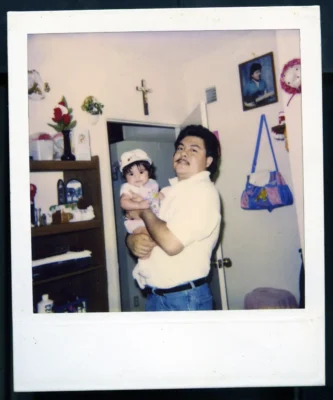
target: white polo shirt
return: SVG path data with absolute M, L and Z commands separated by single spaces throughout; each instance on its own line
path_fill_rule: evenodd
M 159 288 L 170 288 L 186 282 L 205 277 L 209 274 L 211 254 L 217 242 L 219 236 L 221 219 L 220 202 L 218 191 L 210 180 L 208 171 L 203 171 L 187 179 L 180 181 L 176 178 L 169 179 L 171 186 L 164 189 L 166 196 L 161 203 L 159 218 L 167 223 L 167 227 L 180 241 L 184 245 L 184 249 L 177 255 L 169 256 L 158 245 L 154 248 L 149 259 L 140 261 L 140 268 L 146 280 L 148 286 Z

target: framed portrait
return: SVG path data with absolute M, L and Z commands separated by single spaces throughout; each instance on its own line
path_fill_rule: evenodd
M 278 102 L 273 52 L 271 52 L 247 61 L 243 63 L 239 64 L 239 69 L 241 88 L 243 112 Z

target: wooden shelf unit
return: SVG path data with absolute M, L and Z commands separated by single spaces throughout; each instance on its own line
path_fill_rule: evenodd
M 58 276 L 51 276 L 44 280 L 33 282 L 33 300 L 34 312 L 36 312 L 37 304 L 41 299 L 42 294 L 47 293 L 56 304 L 61 305 L 78 297 L 87 298 L 87 312 L 108 312 L 107 278 L 102 201 L 100 182 L 99 158 L 95 155 L 91 161 L 30 161 L 30 172 L 39 172 L 63 171 L 65 185 L 69 179 L 78 179 L 82 182 L 84 199 L 94 207 L 95 220 L 36 227 L 31 228 L 32 244 L 32 250 L 52 245 L 68 245 L 72 247 L 85 249 L 92 251 L 92 262 L 90 267 Z
M 30 160 L 30 171 L 33 172 L 59 171 L 72 170 L 86 170 L 99 169 L 99 161 L 98 156 L 94 156 L 90 161 L 40 161 Z
M 98 228 L 102 225 L 102 221 L 97 219 L 87 221 L 77 222 L 62 224 L 55 224 L 47 226 L 35 227 L 31 228 L 32 237 L 52 235 L 72 232 L 93 229 Z

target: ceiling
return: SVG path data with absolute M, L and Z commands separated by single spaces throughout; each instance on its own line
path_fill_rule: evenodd
M 238 40 L 245 35 L 249 35 L 251 31 L 178 31 L 164 32 L 133 32 L 117 33 L 77 34 L 74 36 L 99 35 L 99 42 L 107 42 L 107 46 L 120 53 L 126 53 L 128 49 L 132 54 L 135 53 L 151 58 L 155 58 L 168 61 L 173 60 L 180 63 L 187 62 L 199 58 L 230 45 L 230 41 Z

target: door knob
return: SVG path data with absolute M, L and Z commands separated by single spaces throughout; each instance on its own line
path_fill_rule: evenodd
M 232 262 L 230 258 L 223 258 L 223 266 L 227 268 L 230 268 L 232 266 Z
M 222 262 L 219 258 L 219 260 L 213 260 L 211 261 L 211 265 L 216 268 L 216 267 L 221 268 L 222 266 Z
M 220 259 L 211 261 L 211 265 L 214 267 L 222 268 L 223 267 L 230 268 L 232 266 L 232 262 L 231 262 L 230 258 L 223 258 L 223 260 Z

